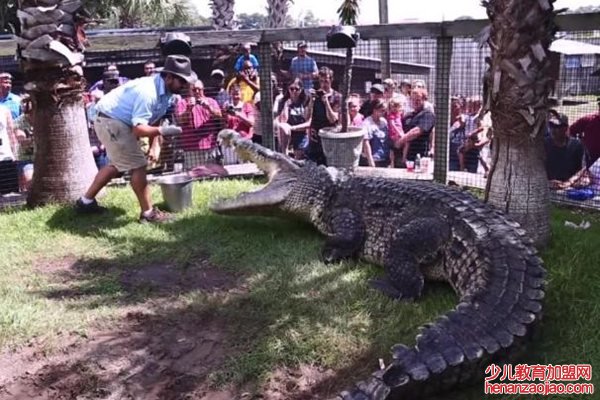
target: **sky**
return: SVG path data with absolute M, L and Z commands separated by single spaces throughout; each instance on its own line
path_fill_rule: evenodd
M 487 18 L 484 8 L 480 6 L 480 0 L 388 0 L 389 23 L 401 22 L 409 20 L 418 21 L 431 21 L 452 20 L 462 16 L 468 16 L 478 19 Z M 325 24 L 336 23 L 337 19 L 336 11 L 342 0 L 295 0 L 290 9 L 290 15 L 298 19 L 308 11 L 312 11 L 314 15 L 323 20 Z M 361 0 L 361 13 L 359 17 L 359 24 L 378 24 L 378 0 Z M 266 13 L 266 0 L 236 0 L 234 9 L 237 14 L 245 13 L 250 14 L 257 12 Z M 554 4 L 555 9 L 566 8 L 575 9 L 579 7 L 598 4 L 596 0 L 557 0 Z M 192 0 L 201 14 L 206 17 L 210 17 L 211 13 L 208 0 Z

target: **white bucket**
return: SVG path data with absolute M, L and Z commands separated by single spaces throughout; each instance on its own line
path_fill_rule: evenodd
M 354 127 L 348 127 L 348 132 L 338 133 L 330 128 L 324 128 L 319 131 L 319 135 L 321 139 L 322 148 L 326 158 L 328 166 L 340 168 L 353 168 L 358 166 L 361 153 L 362 154 L 364 133 L 362 128 Z

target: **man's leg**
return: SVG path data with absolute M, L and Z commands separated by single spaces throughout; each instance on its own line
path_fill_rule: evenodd
M 142 212 L 146 212 L 152 210 L 152 204 L 150 196 L 150 190 L 148 185 L 147 178 L 146 167 L 140 167 L 131 171 L 131 186 L 133 190 L 137 197 Z
M 116 178 L 119 174 L 118 170 L 112 165 L 106 165 L 99 170 L 94 179 L 94 180 L 86 192 L 84 197 L 88 199 L 94 199 L 101 189 L 105 187 L 112 179 Z

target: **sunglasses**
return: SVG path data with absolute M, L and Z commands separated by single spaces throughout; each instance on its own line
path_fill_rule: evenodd
M 300 90 L 299 87 L 290 87 L 289 90 L 292 91 L 298 91 Z

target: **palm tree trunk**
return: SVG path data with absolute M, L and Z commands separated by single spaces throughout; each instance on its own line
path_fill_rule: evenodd
M 83 27 L 86 13 L 80 7 L 73 11 L 71 3 L 65 3 L 61 0 L 49 0 L 44 4 L 56 6 L 55 8 L 40 8 L 35 0 L 21 0 L 18 5 L 22 13 L 21 19 L 22 27 L 20 42 L 17 51 L 25 76 L 26 83 L 25 87 L 31 96 L 33 107 L 33 127 L 35 146 L 33 183 L 27 201 L 31 207 L 53 202 L 65 203 L 74 201 L 85 192 L 97 172 L 90 146 L 85 111 L 82 97 L 84 90 L 85 82 L 81 65 L 83 60 L 82 52 L 86 43 Z M 53 26 L 44 24 L 48 18 L 61 18 L 62 24 Z M 30 7 L 37 7 L 36 11 L 31 14 L 25 11 Z
M 213 28 L 216 30 L 229 30 L 233 29 L 234 10 L 234 6 L 235 0 L 210 0 L 212 11 L 212 18 Z
M 341 96 L 342 94 L 341 115 L 341 132 L 347 132 L 349 124 L 348 106 L 347 102 L 350 95 L 351 90 L 351 86 L 353 67 L 353 48 L 346 48 L 346 57 L 344 71 L 344 76 L 343 78 Z
M 30 206 L 37 206 L 53 202 L 65 203 L 72 202 L 84 193 L 92 181 L 97 171 L 90 146 L 85 111 L 82 97 L 84 86 L 82 81 L 78 86 L 71 87 L 63 91 L 54 90 L 62 79 L 60 77 L 63 72 L 59 69 L 52 72 L 46 70 L 43 75 L 38 73 L 37 77 L 43 76 L 51 78 L 42 82 L 37 81 L 35 86 L 39 89 L 31 92 L 34 108 L 33 128 L 35 144 L 34 175 L 32 186 L 27 201 Z
M 549 73 L 550 65 L 548 50 L 555 31 L 553 6 L 550 2 L 535 0 L 491 0 L 483 2 L 491 22 L 490 35 L 488 41 L 491 48 L 491 57 L 484 81 L 486 107 L 491 110 L 494 136 L 492 147 L 493 158 L 485 195 L 486 201 L 507 213 L 524 227 L 537 246 L 543 246 L 548 242 L 550 234 L 549 217 L 549 192 L 545 169 L 543 140 L 548 108 L 548 99 L 552 83 Z
M 287 17 L 290 0 L 268 0 L 267 2 L 268 28 L 281 28 L 285 26 L 286 17 Z

